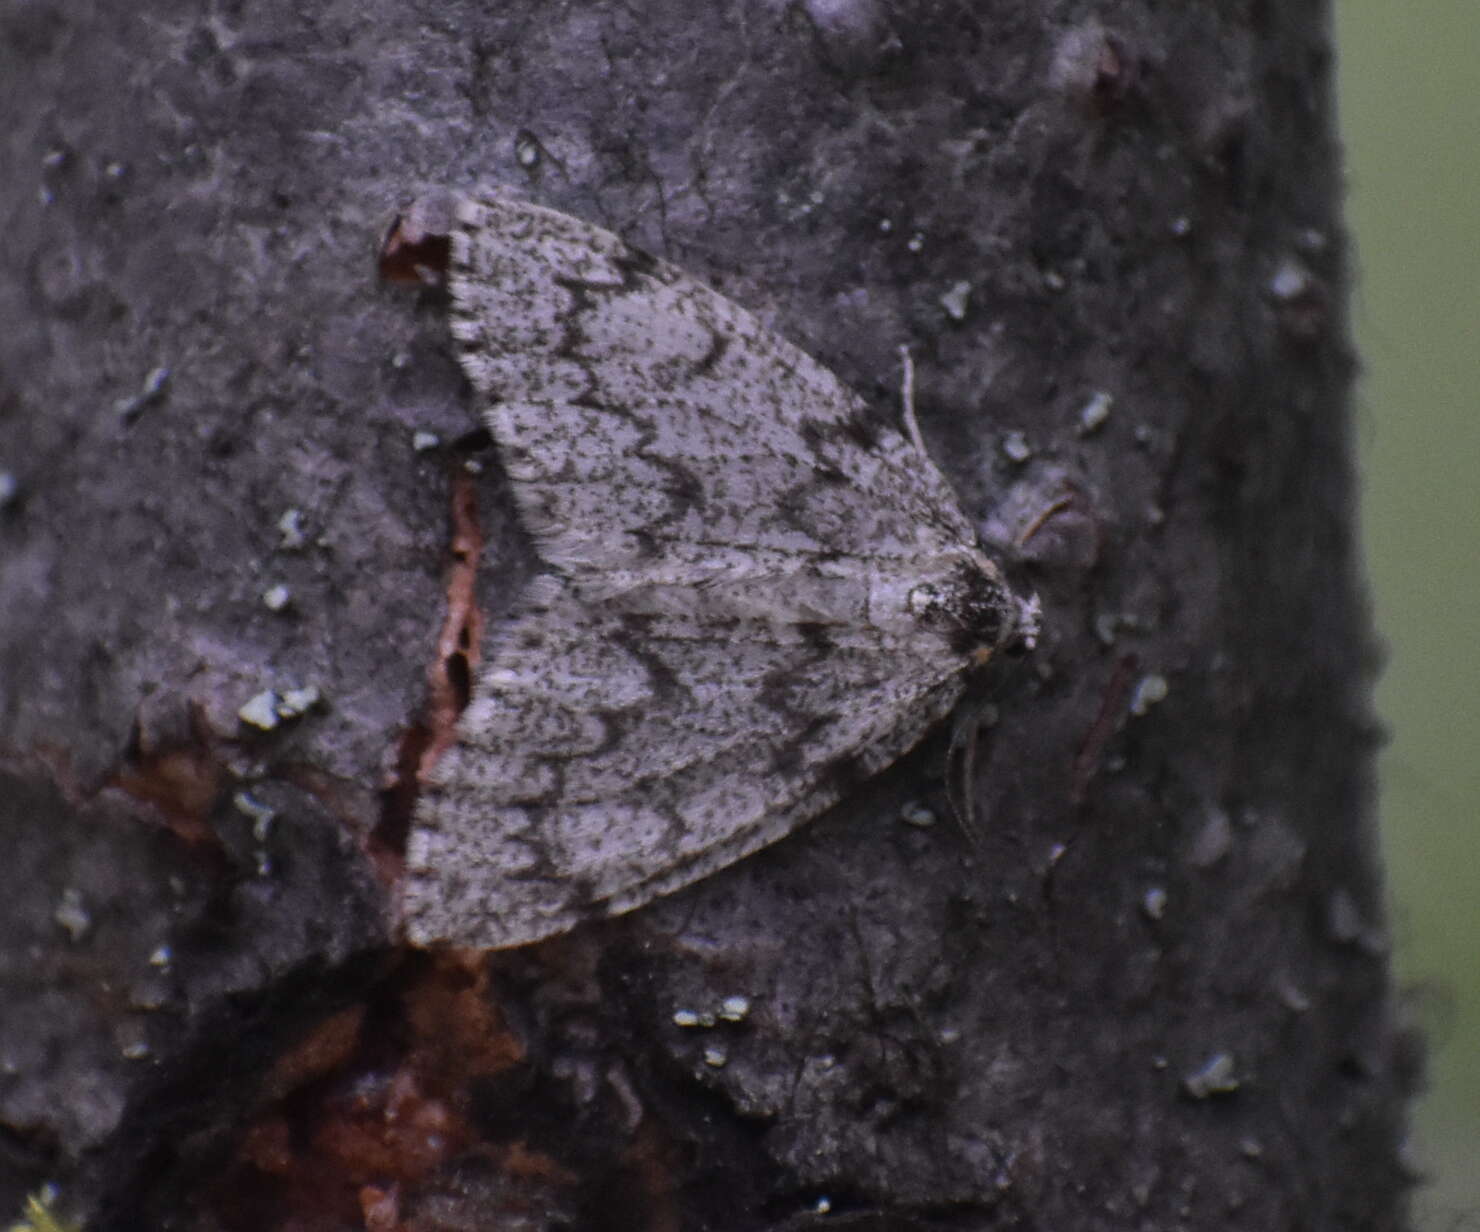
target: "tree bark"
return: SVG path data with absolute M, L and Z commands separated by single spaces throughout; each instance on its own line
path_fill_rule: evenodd
M 13 478 L 0 519 L 0 821 L 5 949 L 0 974 L 0 1200 L 58 1183 L 57 1208 L 110 1228 L 1397 1228 L 1407 1181 L 1397 1157 L 1413 1053 L 1392 1012 L 1371 805 L 1373 647 L 1355 543 L 1346 293 L 1327 5 L 1113 5 L 1096 18 L 1055 6 L 932 0 L 677 4 L 115 5 L 9 0 L 0 8 L 0 81 L 8 129 L 0 345 L 0 467 Z M 375 246 L 397 209 L 431 185 L 495 183 L 617 230 L 748 305 L 874 401 L 897 398 L 897 347 L 911 346 L 923 434 L 985 536 L 1044 601 L 1041 647 L 998 691 L 968 787 L 985 840 L 973 848 L 947 820 L 945 732 L 793 838 L 635 914 L 505 955 L 417 954 L 395 944 L 394 881 L 419 758 L 438 732 L 450 546 L 489 623 L 511 607 L 531 562 L 493 457 L 470 479 L 458 441 L 474 428 L 438 304 L 376 283 Z M 319 693 L 263 731 L 239 713 L 259 693 Z

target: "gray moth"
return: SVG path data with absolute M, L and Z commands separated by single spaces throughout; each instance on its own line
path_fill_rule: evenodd
M 441 244 L 434 262 L 446 277 L 454 345 L 543 566 L 511 618 L 489 632 L 472 696 L 448 747 L 423 782 L 407 846 L 402 915 L 410 941 L 493 949 L 525 944 L 643 904 L 704 877 L 784 836 L 911 748 L 960 700 L 970 670 L 1007 646 L 1032 645 L 1037 605 L 1014 594 L 981 547 L 947 480 L 903 424 L 872 409 L 828 371 L 732 301 L 598 226 L 494 191 L 430 198 L 412 208 L 411 238 Z

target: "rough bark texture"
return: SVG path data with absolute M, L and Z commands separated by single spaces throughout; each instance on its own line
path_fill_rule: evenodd
M 1344 259 L 1325 3 L 1066 5 L 952 0 L 651 3 L 115 4 L 3 0 L 0 9 L 4 248 L 0 264 L 0 465 L 16 483 L 0 517 L 0 929 L 0 1202 L 57 1180 L 61 1206 L 108 1228 L 1397 1228 L 1405 1182 L 1396 1158 L 1409 1072 L 1389 1000 L 1370 804 L 1370 639 L 1353 540 Z M 894 398 L 899 344 L 914 348 L 924 435 L 990 537 L 1018 544 L 1019 575 L 1043 596 L 1047 633 L 1030 669 L 1003 683 L 972 785 L 986 843 L 900 822 L 907 801 L 944 806 L 944 735 L 795 838 L 634 916 L 501 957 L 405 954 L 391 940 L 395 855 L 416 759 L 443 723 L 436 674 L 450 524 L 485 540 L 476 589 L 489 620 L 508 607 L 529 564 L 492 458 L 469 486 L 456 449 L 412 450 L 415 429 L 453 441 L 472 427 L 437 303 L 377 285 L 373 252 L 395 210 L 430 185 L 497 182 L 619 230 L 755 308 L 870 397 Z M 314 685 L 324 703 L 264 734 L 236 715 L 253 694 Z M 679 1027 L 734 994 L 750 998 L 743 1020 Z M 1099 392 L 1114 397 L 1102 424 L 1084 413 Z

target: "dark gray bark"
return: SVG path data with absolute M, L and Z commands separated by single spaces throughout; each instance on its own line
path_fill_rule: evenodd
M 0 463 L 17 485 L 0 518 L 1 1121 L 0 1198 L 10 1209 L 45 1179 L 99 1227 L 956 1228 L 1398 1228 L 1406 1182 L 1396 1157 L 1410 1072 L 1389 997 L 1370 791 L 1372 645 L 1354 543 L 1345 267 L 1325 4 L 1117 5 L 1096 18 L 1074 6 L 934 0 L 681 4 L 115 5 L 8 0 L 0 5 L 0 91 L 7 116 L 0 316 Z M 900 824 L 909 800 L 944 815 L 945 734 L 794 838 L 649 909 L 529 950 L 481 959 L 402 954 L 390 934 L 395 858 L 427 717 L 458 453 L 412 451 L 416 428 L 452 441 L 472 427 L 437 305 L 377 285 L 372 257 L 395 210 L 429 185 L 495 182 L 619 230 L 758 310 L 871 398 L 895 398 L 897 346 L 914 348 L 924 435 L 989 535 L 1019 543 L 1017 575 L 1043 596 L 1047 634 L 1030 667 L 998 684 L 998 713 L 971 785 L 986 843 Z M 492 461 L 474 485 L 483 607 L 503 611 L 528 561 Z M 264 735 L 236 717 L 254 693 L 312 684 L 326 704 Z M 746 1020 L 684 1030 L 672 1015 L 748 996 Z M 1114 396 L 1108 420 L 1088 431 L 1081 412 L 1099 391 Z M 276 613 L 260 597 L 281 583 L 293 600 Z M 962 320 L 942 301 L 969 283 Z M 299 510 L 301 545 L 279 524 Z

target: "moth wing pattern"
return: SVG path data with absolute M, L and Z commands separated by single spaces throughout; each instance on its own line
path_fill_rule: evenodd
M 408 846 L 403 912 L 409 938 L 494 949 L 535 941 L 592 918 L 629 910 L 702 877 L 781 837 L 837 800 L 848 782 L 892 763 L 948 712 L 963 691 L 960 649 L 911 618 L 908 599 L 923 578 L 955 571 L 976 540 L 946 479 L 887 417 L 876 415 L 831 373 L 723 296 L 600 228 L 496 192 L 457 199 L 447 275 L 455 347 L 510 480 L 518 511 L 545 566 L 514 618 L 493 632 L 455 743 L 439 760 L 419 798 Z
M 946 479 L 908 441 L 890 417 L 876 414 L 826 368 L 756 320 L 748 311 L 671 265 L 633 248 L 616 236 L 564 214 L 493 194 L 459 201 L 451 253 L 452 331 L 483 416 L 498 445 L 523 518 L 547 562 L 606 592 L 642 579 L 692 587 L 713 570 L 770 574 L 777 556 L 884 557 L 902 561 L 975 540 Z
M 933 672 L 900 673 L 897 645 L 830 647 L 808 640 L 795 629 L 747 621 L 727 629 L 722 653 L 713 632 L 682 617 L 632 619 L 595 613 L 568 585 L 548 578 L 535 583 L 536 595 L 500 640 L 463 719 L 460 741 L 442 755 L 424 792 L 409 850 L 406 907 L 410 936 L 417 941 L 447 940 L 482 948 L 502 948 L 565 931 L 589 918 L 621 913 L 688 884 L 780 838 L 839 799 L 848 786 L 894 761 L 950 710 L 962 690 L 954 664 L 942 660 Z M 727 668 L 718 676 L 709 669 L 721 652 Z

